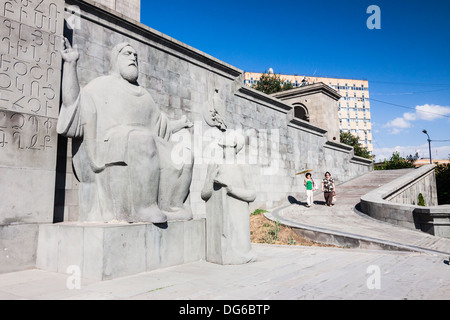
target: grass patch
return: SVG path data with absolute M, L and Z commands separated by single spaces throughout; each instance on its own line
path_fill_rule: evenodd
M 255 216 L 260 215 L 266 213 L 270 212 L 269 211 L 261 209 L 256 209 L 252 214 L 251 212 L 251 216 Z
M 269 211 L 261 210 L 256 210 L 250 217 L 251 242 L 254 243 L 270 244 L 283 245 L 308 246 L 325 247 L 336 247 L 331 245 L 324 245 L 316 243 L 302 237 L 296 233 L 295 233 L 293 229 L 287 226 L 282 225 L 279 221 L 274 222 L 266 218 L 263 213 L 267 213 Z
M 167 288 L 173 287 L 173 285 L 168 286 L 159 288 L 157 288 L 147 291 L 147 293 L 155 292 L 158 291 L 163 290 Z

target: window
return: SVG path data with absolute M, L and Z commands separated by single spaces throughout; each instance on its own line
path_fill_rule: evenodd
M 294 105 L 294 117 L 302 120 L 309 121 L 309 115 L 308 110 L 305 105 L 300 104 L 296 104 L 298 105 Z

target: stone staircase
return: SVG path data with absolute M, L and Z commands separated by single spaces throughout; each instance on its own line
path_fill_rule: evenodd
M 403 228 L 370 218 L 358 210 L 358 205 L 362 196 L 408 173 L 411 169 L 404 170 L 374 171 L 354 179 L 336 187 L 338 198 L 336 204 L 332 208 L 324 206 L 323 196 L 321 192 L 315 194 L 315 205 L 308 209 L 301 201 L 296 204 L 280 207 L 265 216 L 270 219 L 292 227 L 296 232 L 313 241 L 353 248 L 365 248 L 423 252 L 447 256 L 450 255 L 450 239 L 436 237 L 420 231 Z

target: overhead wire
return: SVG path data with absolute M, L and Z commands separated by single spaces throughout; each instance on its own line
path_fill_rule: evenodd
M 408 109 L 417 111 L 417 109 L 415 108 L 397 104 L 380 100 L 372 98 L 368 98 L 369 101 L 374 101 L 398 107 Z M 450 118 L 450 115 L 443 114 L 429 111 L 421 110 L 418 111 L 420 112 L 427 113 L 443 117 Z

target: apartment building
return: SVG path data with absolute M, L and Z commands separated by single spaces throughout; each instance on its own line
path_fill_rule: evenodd
M 371 113 L 369 87 L 369 82 L 366 80 L 350 79 L 323 77 L 300 76 L 296 75 L 284 75 L 280 74 L 281 79 L 292 84 L 294 88 L 319 83 L 324 83 L 339 93 L 342 97 L 338 102 L 339 129 L 344 132 L 349 132 L 358 137 L 360 142 L 363 146 L 367 147 L 370 152 L 373 152 L 373 140 L 371 118 Z M 244 72 L 244 83 L 249 86 L 255 86 L 263 73 Z

